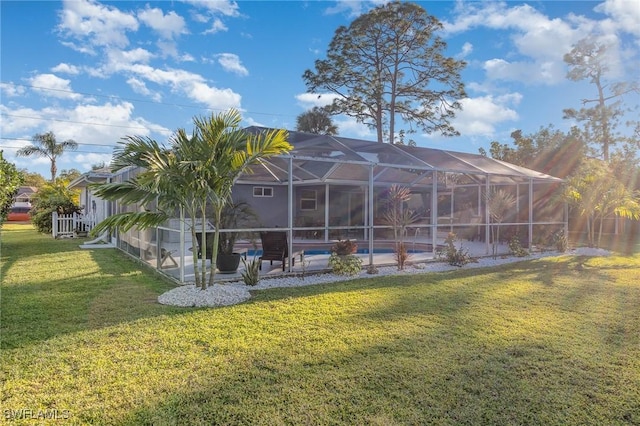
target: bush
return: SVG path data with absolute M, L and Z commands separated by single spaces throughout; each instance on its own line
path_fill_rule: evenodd
M 522 247 L 519 236 L 516 234 L 510 238 L 508 245 L 510 250 L 512 254 L 513 255 L 517 257 L 524 257 L 528 255 L 529 253 L 527 250 Z
M 367 274 L 374 275 L 374 274 L 378 274 L 379 272 L 378 268 L 374 265 L 369 265 L 366 270 Z
M 37 192 L 32 203 L 32 209 L 30 213 L 32 217 L 32 222 L 38 231 L 42 233 L 52 233 L 52 214 L 55 210 L 59 214 L 63 215 L 78 213 L 82 210 L 77 204 L 77 193 L 66 188 L 67 182 L 63 180 L 59 180 L 52 184 L 48 184 Z
M 333 252 L 330 256 L 328 263 L 332 269 L 333 273 L 340 275 L 355 275 L 359 274 L 362 268 L 362 260 L 358 257 L 352 254 L 344 255 L 338 255 L 337 253 Z
M 341 256 L 354 254 L 357 250 L 357 244 L 355 241 L 347 240 L 339 240 L 331 247 L 331 252 Z
M 462 243 L 457 250 L 455 246 L 455 241 L 457 241 L 457 237 L 455 233 L 450 232 L 445 240 L 446 248 L 439 254 L 444 257 L 448 264 L 461 267 L 468 263 L 472 262 L 473 258 L 469 255 L 468 250 L 462 248 Z
M 563 229 L 561 229 L 553 234 L 552 241 L 558 252 L 565 253 L 568 249 L 568 240 Z

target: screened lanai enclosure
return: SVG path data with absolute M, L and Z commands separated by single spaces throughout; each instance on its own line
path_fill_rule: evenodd
M 289 132 L 289 141 L 294 147 L 289 153 L 262 161 L 239 179 L 233 189 L 234 202 L 243 201 L 252 207 L 257 215 L 241 227 L 227 231 L 239 233 L 235 249 L 250 256 L 261 254 L 259 231 L 287 231 L 290 254 L 303 251 L 308 256 L 327 253 L 334 241 L 346 239 L 355 240 L 365 264 L 379 264 L 389 260 L 394 238 L 393 228 L 386 218 L 390 188 L 394 185 L 410 189 L 410 198 L 401 204 L 411 218 L 402 235 L 411 260 L 431 260 L 452 231 L 458 238 L 457 246 L 469 247 L 473 256 L 489 255 L 496 245 L 508 251 L 507 242 L 517 235 L 523 247 L 549 245 L 554 234 L 567 230 L 567 208 L 556 195 L 561 179 L 480 155 L 427 148 L 385 144 L 342 137 Z M 175 217 L 157 229 L 133 230 L 116 236 L 116 246 L 182 282 L 193 281 L 192 243 L 190 224 L 177 211 Z M 508 194 L 510 201 L 499 218 L 492 214 L 488 200 L 496 191 Z M 113 181 L 125 181 L 135 175 L 135 170 L 126 170 L 113 177 Z M 113 205 L 114 211 L 134 211 L 144 206 Z M 266 128 L 248 127 L 248 132 L 263 132 Z M 212 231 L 215 225 L 207 218 L 203 218 Z M 304 267 L 305 263 L 297 262 L 297 268 Z M 293 266 L 289 259 L 288 270 Z

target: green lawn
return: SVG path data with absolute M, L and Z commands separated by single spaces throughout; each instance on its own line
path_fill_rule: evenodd
M 61 413 L 77 424 L 262 424 L 267 425 L 290 424 L 640 424 L 640 255 L 603 258 L 560 257 L 519 263 L 492 269 L 458 271 L 400 278 L 384 277 L 303 288 L 268 290 L 241 305 L 214 309 L 180 309 L 157 305 L 155 298 L 173 285 L 114 250 L 83 251 L 77 248 L 78 241 L 54 241 L 23 225 L 6 225 L 2 231 L 1 335 L 2 339 L 2 417 L 26 410 Z

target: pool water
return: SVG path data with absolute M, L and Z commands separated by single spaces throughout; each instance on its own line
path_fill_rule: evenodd
M 305 249 L 304 252 L 305 255 L 330 255 L 332 250 L 325 249 Z M 394 253 L 394 250 L 390 248 L 376 248 L 373 250 L 373 254 L 390 254 Z M 258 256 L 258 257 L 262 254 L 262 250 L 248 250 L 247 255 L 248 257 Z M 407 249 L 407 254 L 430 253 L 425 250 L 413 249 Z M 369 254 L 369 249 L 358 249 L 355 254 Z

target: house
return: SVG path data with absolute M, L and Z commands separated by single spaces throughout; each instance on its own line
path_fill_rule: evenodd
M 31 210 L 31 199 L 37 192 L 37 188 L 28 186 L 19 187 L 13 203 L 10 208 L 9 212 L 7 216 L 7 221 L 29 221 L 30 219 L 29 211 Z
M 107 182 L 111 179 L 112 174 L 108 168 L 100 168 L 102 169 L 92 170 L 83 174 L 68 184 L 68 189 L 80 189 L 79 201 L 81 206 L 84 219 L 94 224 L 98 223 L 103 220 L 111 214 L 109 203 L 95 196 L 88 185 L 96 183 L 103 183 Z
M 502 236 L 518 235 L 525 246 L 532 246 L 539 239 L 548 239 L 553 233 L 567 228 L 566 206 L 554 201 L 552 195 L 562 180 L 539 172 L 480 155 L 428 148 L 384 144 L 356 139 L 291 131 L 288 138 L 294 149 L 286 154 L 262 160 L 236 182 L 232 195 L 235 201 L 244 201 L 250 204 L 258 214 L 258 220 L 248 231 L 287 230 L 290 244 L 329 244 L 338 239 L 356 239 L 360 247 L 368 250 L 370 264 L 374 261 L 376 245 L 390 241 L 393 231 L 384 217 L 389 189 L 394 185 L 410 188 L 411 196 L 404 206 L 417 219 L 410 224 L 407 236 L 432 254 L 450 232 L 485 245 L 488 254 L 494 226 L 498 226 L 491 218 L 486 197 L 499 188 L 512 195 L 515 203 L 500 224 Z M 142 231 L 133 230 L 115 236 L 119 248 L 163 270 L 163 253 L 172 252 L 177 260 L 178 268 L 164 272 L 183 282 L 187 279 L 192 246 L 188 223 L 180 220 L 176 211 L 176 217 L 157 229 Z M 90 192 L 83 192 L 83 200 L 93 213 L 110 214 L 144 208 L 153 209 L 153 205 L 141 206 L 107 204 L 92 198 Z M 126 169 L 111 176 L 101 175 L 100 179 L 123 183 L 136 174 L 136 170 Z M 260 133 L 270 129 L 254 126 L 246 128 L 247 132 Z M 94 181 L 90 175 L 84 175 L 75 183 Z

